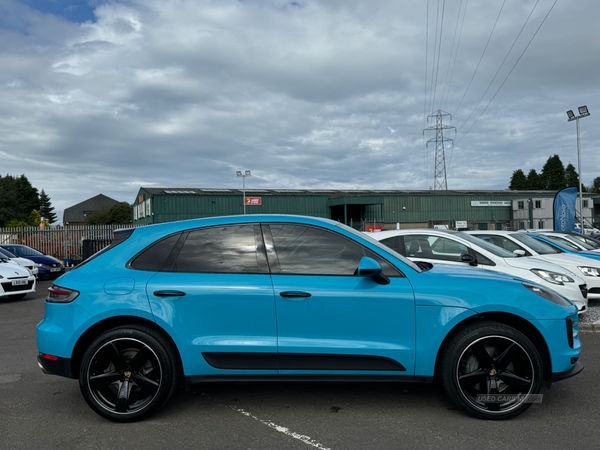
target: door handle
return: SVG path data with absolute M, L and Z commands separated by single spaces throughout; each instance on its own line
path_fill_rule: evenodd
M 160 297 L 172 297 L 185 296 L 186 294 L 185 292 L 172 290 L 166 290 L 164 291 L 154 291 L 153 295 Z
M 294 291 L 290 291 L 286 292 L 281 292 L 280 295 L 281 297 L 290 298 L 304 298 L 311 297 L 311 294 L 306 292 Z

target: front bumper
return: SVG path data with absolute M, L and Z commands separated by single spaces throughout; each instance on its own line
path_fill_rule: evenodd
M 581 362 L 577 362 L 571 369 L 563 372 L 555 373 L 552 374 L 551 379 L 552 382 L 560 381 L 574 376 L 580 373 L 584 368 L 583 364 Z

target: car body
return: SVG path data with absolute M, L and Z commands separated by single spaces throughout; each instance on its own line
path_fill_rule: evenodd
M 25 245 L 15 244 L 0 244 L 0 247 L 19 257 L 28 259 L 34 262 L 38 269 L 38 279 L 51 279 L 56 278 L 65 273 L 65 266 L 61 261 L 54 257 L 49 255 L 45 255 L 37 250 Z
M 37 278 L 38 274 L 38 268 L 36 264 L 31 260 L 24 258 L 19 257 L 0 247 L 0 258 L 8 258 L 9 260 L 29 269 L 32 274 Z
M 587 312 L 587 291 L 586 282 L 575 273 L 550 262 L 525 258 L 519 258 L 513 253 L 502 249 L 462 232 L 443 230 L 421 229 L 407 229 L 403 230 L 391 230 L 374 233 L 372 237 L 413 261 L 425 261 L 431 263 L 440 263 L 467 266 L 473 266 L 492 271 L 504 273 L 533 281 L 555 290 L 575 304 L 581 314 Z
M 476 230 L 467 233 L 486 240 L 508 251 L 515 252 L 521 252 L 523 256 L 537 259 L 541 259 L 559 265 L 572 272 L 577 273 L 585 280 L 588 288 L 588 299 L 596 300 L 600 298 L 600 262 L 578 254 L 566 252 L 548 242 L 535 238 L 533 234 L 512 231 Z
M 23 298 L 29 293 L 35 292 L 36 288 L 36 279 L 29 269 L 9 260 L 8 258 L 0 257 L 0 300 L 7 300 L 5 299 L 18 300 Z
M 491 419 L 513 418 L 529 407 L 528 394 L 538 394 L 544 384 L 580 373 L 577 307 L 563 297 L 541 285 L 499 273 L 440 264 L 420 266 L 364 234 L 333 220 L 283 215 L 245 215 L 188 220 L 115 231 L 113 243 L 55 281 L 45 302 L 45 317 L 37 326 L 38 363 L 44 372 L 78 379 L 84 399 L 97 414 L 114 421 L 135 421 L 152 415 L 170 398 L 181 380 L 189 384 L 218 381 L 376 381 L 431 382 L 436 374 L 455 403 L 473 416 Z

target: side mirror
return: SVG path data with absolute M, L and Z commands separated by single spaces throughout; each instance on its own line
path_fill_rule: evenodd
M 382 268 L 379 262 L 372 258 L 365 256 L 360 260 L 357 273 L 359 277 L 367 277 L 371 278 L 379 284 L 389 284 L 390 282 L 389 278 L 382 272 Z
M 463 262 L 465 262 L 472 266 L 477 266 L 478 264 L 476 257 L 472 255 L 467 253 L 467 254 L 462 255 L 461 260 Z
M 521 249 L 518 249 L 513 251 L 513 253 L 519 257 L 525 256 L 526 254 L 526 252 L 525 251 Z

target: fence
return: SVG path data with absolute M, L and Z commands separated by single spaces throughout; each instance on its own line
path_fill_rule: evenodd
M 42 229 L 38 227 L 4 228 L 0 228 L 0 244 L 22 244 L 33 248 L 45 254 L 51 255 L 62 260 L 79 260 L 88 256 L 90 251 L 97 251 L 109 244 L 113 237 L 113 230 L 132 227 L 131 223 L 127 225 L 80 225 Z

